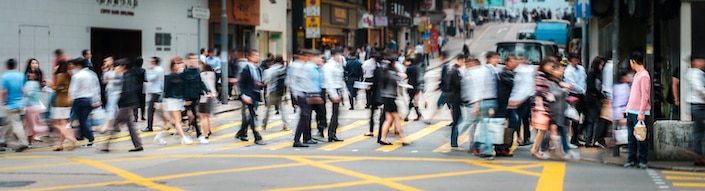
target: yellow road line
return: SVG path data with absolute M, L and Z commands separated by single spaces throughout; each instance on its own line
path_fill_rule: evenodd
M 675 187 L 705 187 L 705 183 L 693 182 L 674 182 L 673 185 Z
M 662 173 L 665 174 L 673 174 L 688 175 L 705 176 L 705 173 L 691 172 L 674 171 L 668 170 L 663 170 Z
M 308 159 L 301 157 L 286 157 L 292 160 L 297 161 L 297 162 L 310 165 L 316 167 L 334 172 L 353 177 L 359 178 L 370 181 L 395 189 L 399 190 L 412 191 L 420 191 L 421 189 L 416 188 L 398 183 L 393 181 L 387 180 L 379 177 L 358 172 L 338 167 Z
M 0 167 L 0 171 L 18 170 L 23 169 L 41 168 L 56 167 L 61 166 L 65 166 L 76 165 L 80 163 L 74 162 L 67 162 L 65 163 L 46 164 L 36 165 L 18 166 L 13 167 L 1 168 Z
M 291 141 L 287 141 L 280 143 L 269 146 L 263 148 L 261 149 L 273 150 L 277 150 L 282 149 L 287 147 L 291 147 L 293 144 L 293 140 Z M 317 126 L 315 122 L 311 124 L 312 131 L 313 129 L 313 127 Z M 295 129 L 292 129 L 292 130 L 295 135 Z M 324 134 L 326 133 L 328 132 L 324 132 Z M 296 128 L 295 126 L 294 128 Z
M 407 141 L 408 141 L 412 142 L 432 133 L 441 128 L 446 126 L 450 121 L 442 121 L 430 126 L 429 126 L 406 137 Z M 375 150 L 378 151 L 382 151 L 386 152 L 395 150 L 403 146 L 401 142 L 396 142 L 392 145 L 382 146 Z
M 365 140 L 375 137 L 373 136 L 358 135 L 354 137 L 346 139 L 342 142 L 337 142 L 329 144 L 318 149 L 319 150 L 327 150 L 325 151 L 335 150 L 345 146 L 349 145 Z M 402 127 L 410 122 L 405 121 L 403 122 L 402 123 Z M 371 133 L 374 135 L 378 135 L 378 131 L 375 131 Z M 368 122 L 370 121 L 368 120 L 364 120 Z M 393 129 L 393 127 L 389 129 Z
M 228 138 L 233 138 L 237 131 L 235 132 L 226 134 L 213 137 L 208 138 L 209 142 L 212 142 Z M 173 150 L 183 148 L 194 145 L 195 144 L 187 145 L 179 144 L 177 145 L 176 145 L 159 149 L 160 150 Z M 219 129 L 217 130 L 212 130 L 215 132 L 222 130 L 229 127 L 233 127 L 241 124 L 241 121 L 237 121 L 239 122 L 235 122 L 221 126 L 215 128 Z
M 225 150 L 229 149 L 243 146 L 247 145 L 254 144 L 254 139 L 250 139 L 252 140 L 239 142 L 223 146 L 215 149 L 216 150 Z M 275 133 L 264 135 L 262 137 L 263 142 L 264 141 L 283 136 L 292 134 L 292 131 L 280 131 Z M 276 121 L 273 125 L 274 126 L 280 125 L 282 122 L 280 121 L 277 125 Z
M 156 183 L 138 175 L 128 171 L 96 161 L 80 158 L 72 158 L 72 160 L 98 168 L 102 169 L 115 174 L 126 179 L 131 182 L 151 189 L 162 190 L 184 190 L 179 188 L 166 186 L 166 185 Z
M 700 181 L 705 180 L 705 177 L 689 176 L 665 176 L 665 179 L 670 180 L 702 180 Z
M 401 177 L 397 177 L 385 178 L 393 181 L 409 181 L 422 179 L 439 178 L 455 176 L 460 176 L 465 175 L 476 174 L 494 172 L 509 171 L 523 169 L 528 168 L 532 168 L 544 166 L 544 164 L 530 164 L 528 165 L 512 166 L 510 167 L 496 168 L 477 170 L 460 171 L 456 172 L 451 172 L 432 174 L 418 175 Z
M 495 26 L 496 25 L 491 25 L 486 29 L 476 38 L 474 38 L 474 39 L 470 46 L 469 45 L 470 50 L 473 50 L 477 44 L 479 40 L 477 39 L 482 39 L 483 36 L 489 31 L 491 31 L 489 30 Z
M 510 167 L 503 166 L 490 164 L 485 162 L 486 161 L 468 161 L 467 163 L 477 166 L 479 166 L 493 169 L 497 169 L 505 171 L 514 172 L 514 173 L 526 175 L 539 177 L 542 175 L 539 173 L 522 170 L 517 169 Z M 543 166 L 542 164 L 538 166 Z
M 450 142 L 448 142 L 437 148 L 432 151 L 435 152 L 439 152 L 446 153 L 451 151 L 452 149 Z M 462 145 L 469 141 L 469 134 L 467 133 L 461 133 L 463 134 L 459 134 L 458 142 L 458 146 Z
M 565 171 L 566 167 L 565 168 L 565 163 L 549 163 L 544 165 L 543 171 L 540 177 L 535 190 L 538 191 L 562 191 L 564 182 Z

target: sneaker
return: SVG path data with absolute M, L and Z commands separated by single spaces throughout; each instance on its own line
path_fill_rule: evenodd
M 481 154 L 480 157 L 481 159 L 486 160 L 494 160 L 494 156 L 493 155 L 485 154 Z
M 635 163 L 631 162 L 628 162 L 623 165 L 625 168 L 634 168 L 635 167 Z
M 167 133 L 163 131 L 158 133 L 154 136 L 153 142 L 156 142 L 162 144 L 166 144 L 166 142 L 164 138 L 168 133 Z
M 547 153 L 543 151 L 539 151 L 535 153 L 534 152 L 533 156 L 539 159 L 541 159 L 545 160 L 550 159 L 550 155 Z
M 202 135 L 198 137 L 199 144 L 207 144 L 209 143 L 207 139 L 203 136 Z
M 572 144 L 568 144 L 570 146 L 568 147 L 572 149 L 576 149 L 579 147 L 576 145 Z
M 565 159 L 568 160 L 580 160 L 580 158 L 579 153 L 573 150 L 571 150 L 567 152 L 564 156 Z
M 193 142 L 188 136 L 184 136 L 183 138 L 182 136 L 181 143 L 181 144 L 185 144 L 188 145 L 193 143 Z
M 639 163 L 638 166 L 638 168 L 643 169 L 647 169 L 648 167 L 649 166 L 645 163 Z
M 91 148 L 95 147 L 94 143 L 92 142 L 90 142 L 86 144 L 81 146 L 83 148 Z

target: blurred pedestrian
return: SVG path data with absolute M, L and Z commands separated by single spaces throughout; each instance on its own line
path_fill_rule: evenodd
M 691 111 L 693 119 L 693 127 L 692 132 L 693 136 L 692 141 L 692 148 L 694 152 L 700 156 L 693 164 L 697 166 L 705 166 L 705 157 L 703 157 L 702 145 L 703 139 L 705 136 L 705 115 L 701 114 L 705 112 L 705 71 L 705 57 L 697 55 L 694 55 L 690 57 L 691 66 L 688 70 L 686 78 L 693 92 L 688 96 L 687 100 L 691 107 Z

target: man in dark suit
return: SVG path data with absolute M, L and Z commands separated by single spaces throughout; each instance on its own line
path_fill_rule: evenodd
M 257 66 L 259 62 L 259 53 L 255 50 L 248 50 L 245 55 L 249 63 L 245 66 L 240 74 L 238 85 L 241 95 L 242 104 L 247 107 L 247 112 L 243 114 L 241 129 L 236 134 L 235 138 L 244 141 L 248 141 L 247 136 L 247 128 L 250 127 L 255 137 L 255 144 L 260 145 L 265 145 L 266 143 L 262 141 L 262 137 L 255 128 L 256 112 L 255 114 L 254 105 L 256 101 L 261 101 L 261 90 L 264 85 L 262 81 L 262 76 L 261 72 Z
M 146 95 L 144 91 L 144 82 L 146 82 L 146 80 L 145 76 L 146 70 L 142 67 L 143 61 L 143 57 L 140 57 L 136 58 L 135 63 L 132 65 L 131 70 L 133 70 L 135 77 L 143 83 L 137 83 L 131 85 L 137 86 L 138 90 L 140 90 L 138 99 L 139 101 L 137 107 L 133 108 L 133 117 L 134 122 L 137 122 L 138 118 L 138 116 L 141 116 L 141 120 L 145 121 L 145 111 Z M 141 115 L 138 115 L 138 110 L 141 110 Z
M 345 72 L 346 82 L 347 88 L 350 94 L 349 93 L 350 110 L 354 110 L 354 106 L 358 90 L 354 86 L 355 81 L 362 81 L 362 63 L 358 60 L 357 56 L 357 52 L 353 51 L 347 55 L 348 60 L 345 66 Z

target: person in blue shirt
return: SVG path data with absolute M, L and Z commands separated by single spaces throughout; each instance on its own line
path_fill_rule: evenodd
M 27 137 L 23 128 L 20 116 L 22 109 L 24 108 L 23 95 L 22 89 L 26 81 L 25 75 L 18 71 L 17 68 L 18 62 L 14 59 L 10 59 L 6 61 L 7 72 L 2 75 L 2 85 L 0 88 L 0 92 L 2 99 L 3 106 L 6 110 L 6 120 L 5 125 L 1 126 L 0 129 L 0 147 L 7 147 L 6 138 L 14 134 L 20 142 L 20 146 L 14 151 L 21 152 L 28 148 L 29 143 Z

